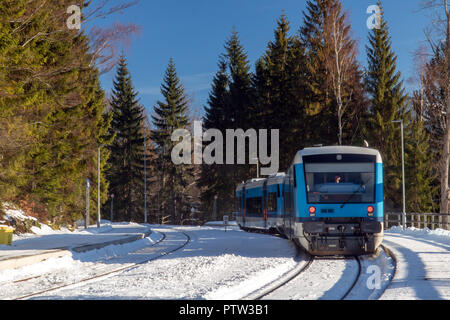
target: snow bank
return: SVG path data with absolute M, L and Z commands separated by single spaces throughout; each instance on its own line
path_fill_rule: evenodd
M 64 228 L 60 230 L 55 230 L 43 223 L 39 222 L 37 218 L 28 215 L 22 210 L 16 206 L 10 203 L 6 203 L 2 205 L 4 214 L 2 218 L 7 220 L 0 220 L 0 223 L 4 224 L 8 222 L 9 223 L 1 226 L 11 226 L 20 232 L 23 232 L 19 235 L 13 235 L 13 241 L 25 238 L 28 238 L 33 235 L 44 235 L 69 232 L 69 230 Z
M 143 248 L 151 246 L 161 240 L 162 235 L 159 233 L 152 232 L 149 237 L 134 242 L 128 243 L 121 245 L 113 245 L 98 249 L 87 251 L 89 252 L 77 253 L 73 252 L 72 255 L 73 260 L 77 260 L 87 262 L 94 262 L 105 259 L 109 259 L 117 257 L 133 252 L 140 250 Z
M 81 253 L 72 252 L 71 254 L 60 258 L 52 258 L 42 262 L 16 269 L 11 269 L 0 272 L 0 282 L 16 281 L 18 279 L 24 279 L 35 276 L 45 274 L 49 274 L 58 271 L 65 270 L 66 273 L 74 273 L 83 274 L 83 269 L 87 266 L 92 266 L 97 263 L 107 263 L 110 259 L 128 254 L 128 253 L 140 250 L 146 247 L 151 246 L 161 240 L 162 236 L 160 233 L 153 232 L 149 237 L 133 242 L 120 245 L 113 245 L 102 248 Z
M 396 226 L 386 231 L 386 234 L 400 234 L 415 237 L 425 238 L 431 240 L 443 243 L 450 244 L 450 231 L 441 229 L 431 230 L 427 228 L 423 229 L 418 229 L 413 227 L 411 228 L 404 229 L 398 226 Z
M 37 219 L 33 217 L 27 215 L 21 210 L 16 208 L 12 205 L 10 204 L 6 204 L 4 211 L 5 212 L 4 217 L 10 221 L 14 220 L 18 220 L 23 221 L 28 220 L 37 221 Z
M 204 226 L 225 226 L 224 221 L 209 221 L 204 224 Z M 229 221 L 227 225 L 228 226 L 236 226 L 238 225 L 236 221 Z

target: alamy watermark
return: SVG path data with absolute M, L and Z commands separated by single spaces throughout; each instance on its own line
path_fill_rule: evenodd
M 381 288 L 381 270 L 378 266 L 374 265 L 367 267 L 367 274 L 371 274 L 367 280 L 366 285 L 368 289 L 372 290 L 377 289 L 375 290 L 380 290 Z
M 79 6 L 77 5 L 71 5 L 66 9 L 67 14 L 70 14 L 70 17 L 67 19 L 66 24 L 69 30 L 80 30 L 81 28 L 81 10 Z
M 269 156 L 268 129 L 262 129 L 258 132 L 254 129 L 250 129 L 246 131 L 242 129 L 227 129 L 225 132 L 225 156 L 224 153 L 224 137 L 221 131 L 217 129 L 210 129 L 203 132 L 202 122 L 194 121 L 194 138 L 192 139 L 191 132 L 185 129 L 179 129 L 174 131 L 171 138 L 172 142 L 177 142 L 171 153 L 172 162 L 177 165 L 185 164 L 190 165 L 193 163 L 197 165 L 204 164 L 210 165 L 215 164 L 221 165 L 225 164 L 230 165 L 236 164 L 241 165 L 246 164 L 247 156 L 246 150 L 247 142 L 249 151 L 248 164 L 268 166 L 261 168 L 261 176 L 268 176 L 277 173 L 279 168 L 279 129 L 270 130 L 270 154 Z M 211 142 L 207 146 L 203 149 L 204 142 Z M 192 149 L 194 154 L 192 158 Z
M 372 5 L 367 8 L 367 14 L 371 14 L 371 15 L 367 20 L 367 28 L 371 30 L 376 29 L 380 29 L 381 27 L 381 8 L 377 5 Z

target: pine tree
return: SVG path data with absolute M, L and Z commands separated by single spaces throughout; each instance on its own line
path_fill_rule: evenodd
M 0 16 L 3 28 L 0 43 L 0 59 L 2 67 L 0 73 L 0 103 L 7 118 L 6 123 L 0 123 L 1 128 L 5 124 L 9 131 L 13 130 L 18 132 L 12 135 L 6 133 L 6 143 L 0 142 L 0 149 L 6 148 L 6 154 L 1 161 L 6 167 L 6 189 L 13 190 L 8 195 L 9 200 L 21 201 L 25 198 L 45 206 L 53 223 L 70 223 L 81 217 L 84 198 L 82 190 L 86 176 L 95 177 L 97 172 L 96 159 L 98 144 L 107 143 L 107 138 L 103 135 L 107 129 L 109 120 L 104 115 L 105 106 L 104 94 L 99 85 L 98 72 L 91 64 L 88 40 L 84 34 L 77 31 L 61 28 L 61 19 L 54 18 L 63 16 L 68 6 L 69 1 L 60 1 L 51 6 L 44 6 L 38 1 L 33 2 L 19 1 L 5 1 L 0 4 Z M 107 191 L 107 186 L 103 184 L 102 197 Z M 106 151 L 102 159 L 109 157 Z
M 250 71 L 250 66 L 247 55 L 240 41 L 239 36 L 236 30 L 233 30 L 230 38 L 226 43 L 225 47 L 227 60 L 228 60 L 229 76 L 230 80 L 229 85 L 229 95 L 230 121 L 228 129 L 245 129 L 252 128 L 254 120 L 252 113 L 254 105 L 253 103 L 255 95 L 254 94 L 252 84 L 252 75 Z
M 428 213 L 437 211 L 439 207 L 438 202 L 434 200 L 437 199 L 439 194 L 439 187 L 436 183 L 437 174 L 433 165 L 434 159 L 430 155 L 430 136 L 427 132 L 425 126 L 426 124 L 422 116 L 423 98 L 420 92 L 414 91 L 412 102 L 414 108 L 411 126 L 407 136 L 408 143 L 406 143 L 406 183 L 407 211 L 417 213 L 425 212 Z
M 213 80 L 212 87 L 208 100 L 208 104 L 205 108 L 205 114 L 203 118 L 203 126 L 204 130 L 215 129 L 219 130 L 223 135 L 229 124 L 232 123 L 229 112 L 229 101 L 230 97 L 229 92 L 229 77 L 227 71 L 227 64 L 225 56 L 221 56 L 218 64 L 219 68 Z M 203 211 L 212 212 L 213 208 L 214 197 L 218 195 L 218 199 L 229 199 L 230 197 L 230 190 L 232 190 L 234 185 L 232 180 L 228 176 L 230 172 L 224 162 L 219 160 L 219 163 L 211 164 L 204 163 L 201 168 L 201 173 L 199 185 L 202 190 L 201 196 L 203 207 Z M 219 209 L 222 210 L 223 206 L 222 201 L 219 200 Z
M 124 221 L 143 221 L 144 189 L 144 119 L 143 108 L 137 99 L 138 94 L 134 89 L 132 82 L 130 73 L 128 69 L 125 57 L 122 55 L 118 67 L 113 89 L 111 103 L 111 110 L 113 117 L 111 129 L 115 138 L 110 148 L 111 153 L 110 168 L 108 171 L 108 177 L 111 193 L 115 195 L 114 202 L 114 207 L 115 217 Z
M 217 129 L 223 132 L 227 129 L 228 125 L 232 121 L 229 116 L 229 77 L 227 73 L 227 63 L 225 57 L 221 55 L 218 65 L 219 69 L 213 80 L 212 87 L 208 100 L 208 104 L 205 108 L 205 113 L 203 125 L 205 129 Z
M 308 128 L 314 128 L 314 130 L 309 129 L 309 135 L 304 138 L 310 144 L 327 144 L 331 145 L 336 143 L 337 121 L 333 121 L 337 110 L 328 84 L 329 74 L 326 64 L 326 47 L 325 40 L 326 36 L 324 31 L 325 19 L 325 12 L 331 5 L 333 0 L 308 0 L 306 5 L 307 9 L 303 14 L 304 16 L 303 23 L 298 33 L 299 44 L 305 49 L 305 66 L 304 70 L 307 101 L 305 107 L 306 116 L 305 125 Z
M 304 136 L 304 120 L 305 116 L 304 105 L 304 78 L 302 78 L 302 71 L 304 64 L 304 51 L 293 36 L 289 35 L 290 25 L 284 13 L 277 22 L 277 27 L 274 33 L 275 40 L 268 42 L 266 53 L 257 62 L 254 83 L 257 95 L 257 111 L 254 116 L 261 121 L 260 128 L 280 130 L 280 154 L 284 156 L 279 159 L 282 170 L 286 169 L 297 151 L 306 146 L 303 139 L 295 138 Z
M 261 120 L 261 115 L 256 103 L 256 94 L 253 84 L 253 77 L 247 55 L 236 30 L 233 30 L 231 35 L 225 44 L 225 53 L 219 58 L 219 70 L 214 79 L 207 106 L 205 108 L 204 129 L 219 129 L 225 138 L 227 129 L 249 129 L 260 128 L 263 124 Z M 200 185 L 203 189 L 202 200 L 205 211 L 212 212 L 214 197 L 218 196 L 217 209 L 219 214 L 232 212 L 234 203 L 234 193 L 236 184 L 256 175 L 256 166 L 242 165 L 237 164 L 237 156 L 235 152 L 234 164 L 224 164 L 203 165 Z M 246 163 L 257 155 L 246 154 Z
M 192 174 L 192 168 L 188 165 L 177 165 L 172 162 L 171 156 L 175 143 L 170 139 L 176 129 L 184 129 L 188 130 L 190 125 L 188 100 L 183 87 L 177 74 L 175 64 L 171 58 L 164 77 L 164 81 L 161 87 L 161 93 L 164 99 L 163 101 L 158 101 L 154 109 L 155 115 L 151 116 L 154 127 L 151 133 L 151 138 L 155 144 L 155 151 L 157 155 L 156 166 L 159 170 L 160 180 L 160 192 L 159 190 L 161 211 L 171 216 L 171 223 L 174 224 L 181 222 L 184 213 L 190 209 L 185 196 L 184 192 L 188 184 L 188 179 Z
M 401 143 L 400 130 L 399 125 L 391 121 L 403 119 L 407 132 L 408 118 L 405 106 L 407 96 L 404 94 L 403 83 L 401 79 L 401 73 L 397 71 L 397 58 L 392 49 L 392 43 L 389 33 L 388 25 L 382 11 L 381 16 L 381 24 L 379 29 L 374 28 L 369 37 L 369 46 L 366 47 L 368 58 L 368 66 L 366 82 L 368 93 L 370 97 L 370 107 L 367 122 L 365 128 L 365 136 L 372 146 L 378 149 L 381 153 L 384 159 L 385 173 L 385 194 L 386 206 L 388 210 L 399 209 L 401 205 L 401 184 L 402 180 L 401 171 Z M 381 2 L 378 3 L 381 9 Z

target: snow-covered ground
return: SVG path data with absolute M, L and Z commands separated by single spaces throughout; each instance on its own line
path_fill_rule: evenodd
M 168 256 L 140 265 L 133 269 L 93 284 L 68 290 L 62 290 L 53 295 L 40 297 L 44 299 L 150 299 L 239 299 L 256 289 L 276 279 L 296 265 L 295 257 L 296 249 L 291 243 L 281 239 L 259 234 L 249 234 L 235 229 L 224 232 L 223 228 L 201 227 L 165 228 L 156 227 L 154 231 L 163 233 L 172 237 L 169 241 L 180 241 L 185 232 L 190 237 L 191 241 L 186 247 Z M 140 256 L 155 254 L 144 249 L 137 252 Z
M 84 253 L 76 253 L 57 259 L 52 259 L 19 269 L 0 272 L 0 299 L 11 299 L 64 284 L 70 284 L 130 266 L 127 270 L 40 295 L 34 299 L 200 299 L 217 300 L 242 299 L 277 280 L 304 262 L 302 256 L 297 256 L 297 250 L 289 241 L 267 235 L 246 233 L 231 225 L 225 233 L 224 227 L 179 227 L 149 226 L 154 231 L 148 238 L 121 246 L 112 246 Z M 385 243 L 397 256 L 397 273 L 392 283 L 383 294 L 382 299 L 450 299 L 450 232 L 442 230 L 432 231 L 394 228 L 386 232 Z M 338 299 L 348 290 L 356 276 L 356 263 L 351 260 L 322 260 L 318 259 L 299 277 L 266 299 Z M 366 260 L 363 264 L 363 270 L 359 289 L 352 292 L 351 299 L 366 298 L 379 298 L 380 292 L 370 291 L 364 286 L 370 274 L 365 271 L 374 262 Z M 20 241 L 32 241 L 46 236 L 41 234 L 22 237 Z M 384 278 L 383 286 L 388 284 L 389 263 L 381 273 Z M 73 233 L 61 231 L 57 234 L 60 239 L 73 237 Z M 189 243 L 181 249 L 170 254 L 165 254 L 185 244 L 189 238 Z M 88 231 L 78 230 L 77 235 L 82 233 L 87 237 L 93 234 Z M 110 226 L 106 225 L 104 231 Z
M 406 230 L 396 227 L 385 233 L 384 244 L 392 250 L 397 259 L 397 272 L 394 279 L 389 287 L 384 294 L 381 299 L 390 300 L 418 299 L 425 300 L 450 300 L 450 231 L 440 229 L 432 231 L 412 228 Z

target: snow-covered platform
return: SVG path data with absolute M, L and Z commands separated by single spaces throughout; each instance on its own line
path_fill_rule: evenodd
M 450 231 L 440 230 L 431 231 L 427 230 L 411 229 L 403 230 L 397 227 L 386 232 L 384 243 L 393 252 L 396 257 L 397 263 L 397 269 L 396 274 L 392 282 L 381 298 L 384 300 L 450 300 Z
M 43 261 L 52 258 L 59 258 L 71 254 L 71 251 L 78 252 L 83 252 L 101 248 L 112 245 L 117 245 L 135 241 L 142 239 L 150 235 L 151 231 L 150 227 L 137 224 L 112 224 L 108 223 L 98 228 L 94 226 L 84 229 L 79 229 L 75 232 L 70 232 L 67 230 L 60 231 L 42 230 L 42 234 L 27 235 L 14 237 L 12 246 L 0 245 L 0 270 L 13 269 L 18 268 Z

